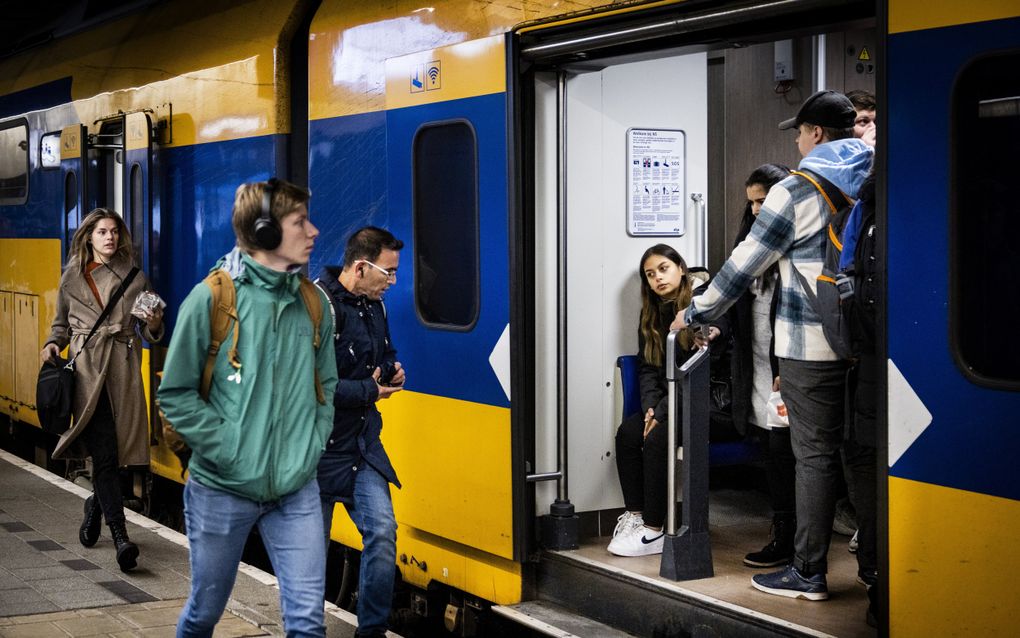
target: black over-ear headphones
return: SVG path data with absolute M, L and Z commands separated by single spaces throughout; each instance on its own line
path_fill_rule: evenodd
M 270 251 L 275 249 L 281 244 L 282 234 L 279 224 L 272 216 L 272 199 L 279 182 L 276 178 L 271 178 L 267 182 L 263 190 L 262 206 L 260 215 L 255 222 L 254 229 L 255 243 L 259 249 Z

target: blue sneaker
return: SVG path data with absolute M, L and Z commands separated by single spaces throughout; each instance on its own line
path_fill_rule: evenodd
M 819 574 L 806 578 L 793 566 L 791 565 L 782 571 L 766 574 L 757 575 L 752 577 L 752 583 L 755 588 L 766 593 L 793 598 L 801 598 L 815 601 L 826 600 L 828 596 L 827 583 L 825 574 Z

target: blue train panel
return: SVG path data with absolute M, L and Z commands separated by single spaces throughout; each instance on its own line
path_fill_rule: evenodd
M 72 99 L 71 93 L 72 83 L 72 77 L 65 77 L 0 97 L 0 119 L 20 114 L 47 109 L 54 106 L 71 103 Z
M 891 35 L 888 48 L 889 102 L 883 110 L 889 117 L 889 232 L 888 297 L 889 355 L 933 417 L 932 422 L 890 470 L 892 476 L 1020 500 L 1020 473 L 1016 472 L 1015 452 L 1020 446 L 1020 431 L 1016 426 L 1020 395 L 976 386 L 960 373 L 949 349 L 949 229 L 951 102 L 955 80 L 969 60 L 993 50 L 1020 47 L 1020 18 Z
M 346 240 L 353 231 L 365 225 L 390 226 L 387 191 L 386 146 L 386 115 L 382 111 L 311 122 L 309 141 L 309 186 L 312 192 L 310 204 L 312 221 L 321 231 L 308 269 L 313 278 L 319 275 L 323 266 L 339 264 L 342 260 Z M 351 175 L 358 175 L 360 179 L 347 179 Z
M 312 122 L 310 143 L 313 220 L 325 235 L 318 242 L 311 266 L 316 275 L 323 264 L 340 262 L 345 240 L 351 231 L 368 223 L 387 228 L 405 242 L 398 280 L 385 297 L 397 355 L 408 370 L 407 390 L 502 407 L 510 403 L 487 359 L 509 321 L 509 276 L 507 234 L 506 119 L 505 94 L 500 93 L 401 109 Z M 424 325 L 418 318 L 414 305 L 414 256 L 412 214 L 412 147 L 415 133 L 423 123 L 465 118 L 471 123 L 477 137 L 479 214 L 480 298 L 478 321 L 469 332 L 443 330 Z M 359 175 L 357 184 L 343 183 L 344 176 Z
M 161 150 L 162 175 L 156 178 L 164 185 L 161 206 L 160 231 L 154 234 L 153 247 L 159 262 L 159 292 L 167 302 L 167 321 L 171 328 L 176 317 L 177 308 L 196 283 L 203 279 L 216 260 L 234 247 L 235 239 L 231 219 L 235 191 L 241 183 L 266 179 L 275 173 L 276 136 L 257 137 Z M 172 247 L 169 251 L 158 247 Z

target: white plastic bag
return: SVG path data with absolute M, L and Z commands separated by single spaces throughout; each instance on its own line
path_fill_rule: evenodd
M 779 391 L 772 391 L 769 396 L 767 403 L 767 426 L 770 428 L 782 428 L 789 427 L 789 420 L 786 406 Z

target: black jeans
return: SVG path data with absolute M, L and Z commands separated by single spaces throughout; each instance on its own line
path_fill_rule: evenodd
M 662 527 L 666 513 L 668 425 L 660 422 L 644 439 L 644 413 L 637 413 L 625 419 L 619 428 L 616 437 L 616 461 L 626 510 L 642 512 L 645 524 L 651 527 Z
M 119 473 L 118 448 L 115 420 L 105 387 L 101 392 L 92 418 L 86 426 L 80 437 L 92 459 L 92 481 L 95 496 L 98 500 L 108 525 L 112 523 L 123 523 L 125 519 Z
M 768 454 L 765 465 L 773 512 L 776 518 L 794 519 L 796 514 L 795 473 L 795 460 L 791 444 L 791 437 L 789 428 L 773 428 L 767 432 L 768 442 Z
M 797 529 L 795 541 L 794 567 L 808 576 L 827 572 L 827 555 L 831 539 L 832 527 L 842 468 L 840 452 L 843 441 L 846 379 L 847 363 L 839 361 L 820 362 L 780 359 L 781 391 L 789 413 L 791 442 L 796 462 L 796 495 Z

